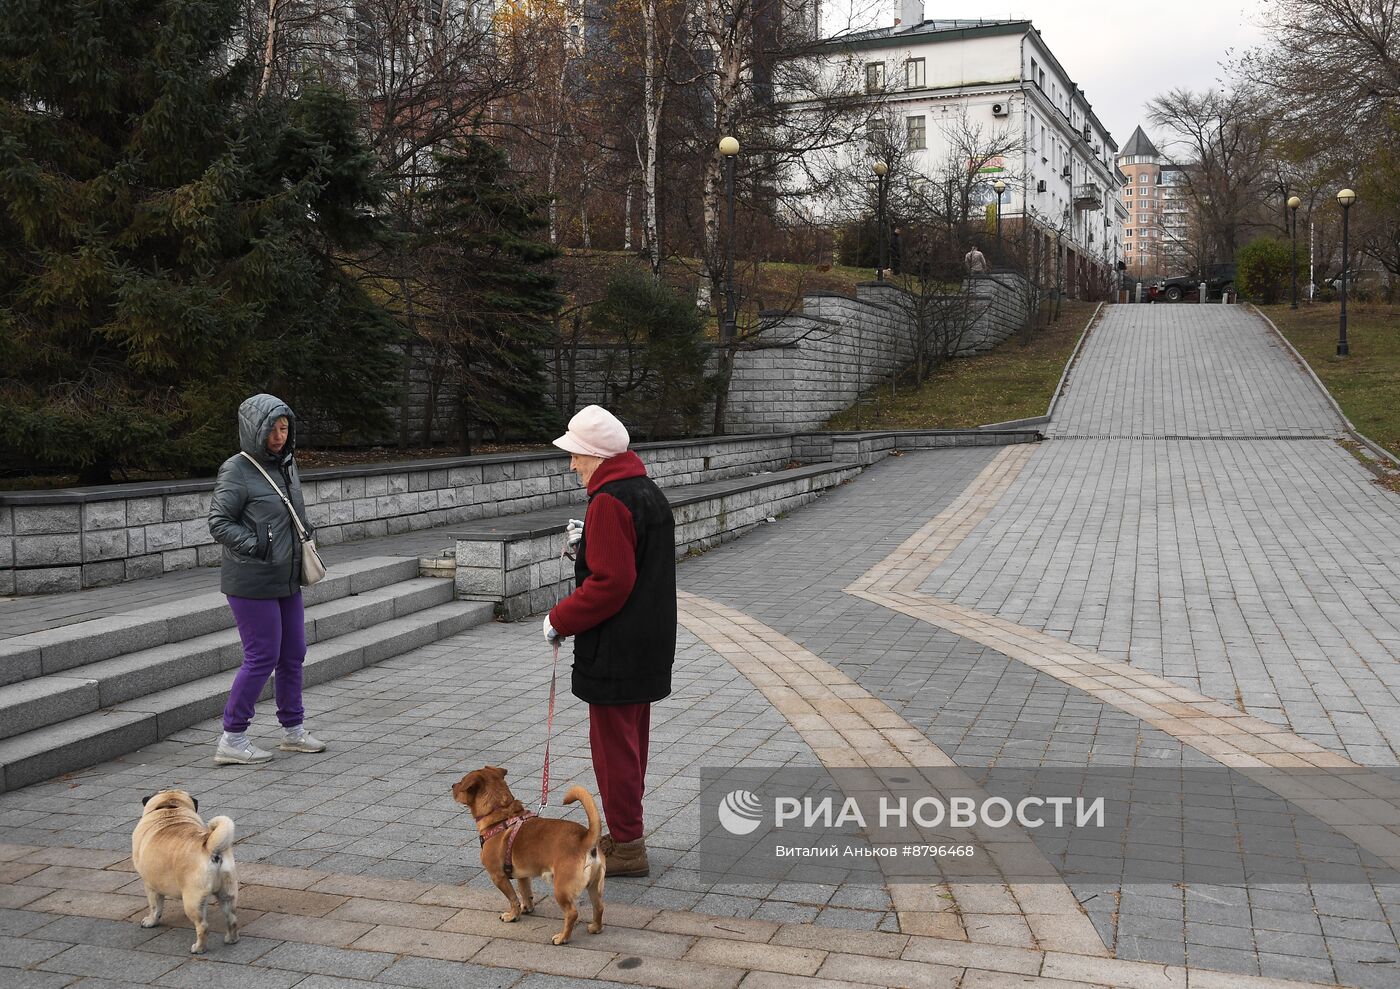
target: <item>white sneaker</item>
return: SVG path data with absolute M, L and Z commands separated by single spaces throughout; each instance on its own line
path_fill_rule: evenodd
M 272 760 L 272 754 L 255 746 L 245 733 L 233 736 L 226 732 L 221 737 L 215 757 L 216 765 L 237 764 L 243 765 L 264 763 Z
M 317 753 L 324 752 L 327 747 L 325 743 L 315 738 L 301 725 L 294 728 L 284 729 L 284 740 L 279 744 L 278 748 L 284 751 L 306 753 Z

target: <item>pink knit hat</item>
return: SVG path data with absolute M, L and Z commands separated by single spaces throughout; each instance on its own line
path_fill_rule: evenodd
M 582 409 L 570 420 L 566 434 L 553 441 L 554 445 L 570 453 L 599 457 L 605 459 L 621 454 L 628 449 L 630 439 L 626 426 L 612 414 L 598 405 L 591 405 Z

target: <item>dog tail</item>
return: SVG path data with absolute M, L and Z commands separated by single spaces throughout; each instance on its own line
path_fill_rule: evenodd
M 235 841 L 235 826 L 233 820 L 226 816 L 218 816 L 208 822 L 209 831 L 205 839 L 204 846 L 207 852 L 211 855 L 221 854 L 229 849 Z
M 590 793 L 583 786 L 575 785 L 569 789 L 564 798 L 563 803 L 567 805 L 576 802 L 582 802 L 585 810 L 588 822 L 587 839 L 587 847 L 591 848 L 596 847 L 601 834 L 601 823 L 596 804 Z

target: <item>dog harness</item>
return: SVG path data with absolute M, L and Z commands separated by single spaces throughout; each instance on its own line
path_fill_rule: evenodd
M 527 810 L 519 815 L 510 818 L 493 826 L 480 834 L 480 843 L 483 848 L 487 841 L 504 831 L 507 832 L 503 863 L 503 871 L 507 879 L 514 879 L 513 872 L 512 851 L 514 842 L 521 826 L 525 821 L 538 816 L 535 812 Z

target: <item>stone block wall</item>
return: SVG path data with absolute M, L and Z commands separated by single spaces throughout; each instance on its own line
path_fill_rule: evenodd
M 908 366 L 912 358 L 909 308 L 904 291 L 891 283 L 859 284 L 855 298 L 830 293 L 806 296 L 801 313 L 776 313 L 758 336 L 758 346 L 736 353 L 728 398 L 726 429 L 735 434 L 818 430 L 834 415 L 850 407 L 861 394 Z M 986 351 L 1007 339 L 1023 325 L 1028 301 L 1024 278 L 1011 273 L 997 273 L 967 280 L 963 285 L 977 318 L 963 338 L 960 355 Z M 609 380 L 623 372 L 617 365 L 621 351 L 609 345 L 582 345 L 571 356 L 551 352 L 547 357 L 555 387 L 553 395 L 565 415 L 589 403 L 609 404 Z
M 209 535 L 206 518 L 213 479 L 60 490 L 0 493 L 0 596 L 55 592 L 116 583 L 219 562 L 222 550 Z M 304 497 L 319 544 L 326 545 L 440 526 L 471 519 L 526 512 L 577 501 L 580 491 L 565 454 L 546 452 L 446 459 L 364 467 L 309 470 L 302 474 Z M 793 434 L 767 434 L 636 445 L 651 474 L 663 484 L 684 485 L 781 469 L 795 458 Z
M 456 538 L 455 590 L 457 598 L 495 601 L 499 615 L 512 620 L 546 611 L 574 588 L 573 561 L 559 558 L 565 524 L 561 523 L 544 528 L 492 534 L 459 533 Z M 771 479 L 759 478 L 736 481 L 726 490 L 708 490 L 689 496 L 667 484 L 676 520 L 675 537 L 677 558 L 694 549 L 705 549 L 732 539 L 770 518 L 804 505 L 865 469 L 853 463 L 801 469 Z

